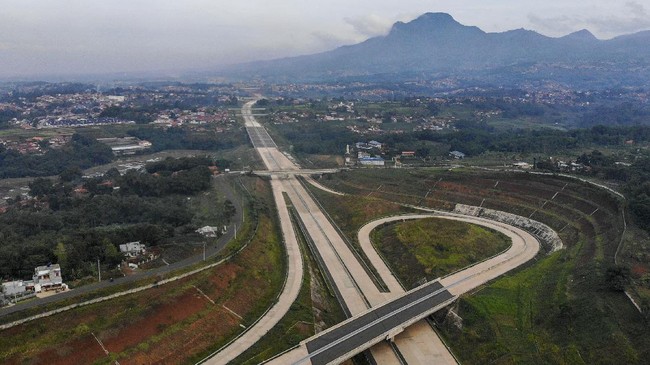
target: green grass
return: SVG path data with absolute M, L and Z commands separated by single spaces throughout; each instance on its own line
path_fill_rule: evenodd
M 383 226 L 373 232 L 373 243 L 379 250 L 383 256 L 388 258 L 401 281 L 408 287 L 413 287 L 420 278 L 433 279 L 448 274 L 490 257 L 507 249 L 511 243 L 509 238 L 503 234 L 480 226 L 462 222 L 444 219 L 431 218 L 427 219 L 415 220 Z
M 0 362 L 7 361 L 18 353 L 26 362 L 48 347 L 65 347 L 67 343 L 87 337 L 90 331 L 111 337 L 134 323 L 156 313 L 156 308 L 174 303 L 179 297 L 195 292 L 195 286 L 212 296 L 218 305 L 242 296 L 251 304 L 245 313 L 241 312 L 244 325 L 250 325 L 265 311 L 279 291 L 284 279 L 285 254 L 282 248 L 278 225 L 270 209 L 271 199 L 269 186 L 258 179 L 245 179 L 248 190 L 252 192 L 260 208 L 254 218 L 249 216 L 247 227 L 259 221 L 258 229 L 245 228 L 228 251 L 234 250 L 250 239 L 248 247 L 225 264 L 178 281 L 134 294 L 72 310 L 6 330 L 0 338 Z M 156 334 L 113 355 L 121 359 L 169 345 L 169 337 L 178 338 L 188 331 L 193 337 L 197 335 L 192 329 L 198 320 L 213 315 L 214 307 L 208 307 L 179 322 L 159 327 Z M 237 326 L 224 332 L 199 331 L 200 343 L 205 343 L 207 338 L 212 345 L 199 354 L 209 353 L 234 336 L 242 329 Z M 231 284 L 225 290 L 216 292 L 210 281 L 215 275 L 219 276 L 223 267 Z M 192 358 L 195 354 L 189 353 L 185 355 Z M 253 238 L 246 232 L 255 233 Z M 113 292 L 119 288 L 110 288 Z
M 257 364 L 299 344 L 303 340 L 314 334 L 316 327 L 324 328 L 334 325 L 344 320 L 345 316 L 333 294 L 328 293 L 328 290 L 316 261 L 312 256 L 306 244 L 305 238 L 300 230 L 295 230 L 300 246 L 304 264 L 303 280 L 301 286 L 301 290 L 297 299 L 292 305 L 288 312 L 274 328 L 252 347 L 240 355 L 234 362 L 244 364 Z M 286 196 L 288 209 L 292 209 L 292 204 Z M 292 221 L 296 216 L 292 214 Z
M 574 252 L 559 252 L 520 272 L 497 280 L 474 295 L 463 297 L 458 305 L 458 313 L 463 319 L 463 330 L 448 325 L 443 331 L 456 355 L 466 364 L 642 364 L 648 351 L 648 339 L 630 335 L 648 332 L 643 321 L 635 320 L 625 300 L 615 293 L 589 290 L 597 285 L 598 278 L 575 278 L 572 274 L 572 264 L 569 258 Z M 626 328 L 618 327 L 624 323 Z
M 547 224 L 559 232 L 567 248 L 549 256 L 540 256 L 526 265 L 461 298 L 455 309 L 463 320 L 462 330 L 444 321 L 442 332 L 448 343 L 463 364 L 645 364 L 650 356 L 650 327 L 647 316 L 640 315 L 623 293 L 610 290 L 605 272 L 614 262 L 614 255 L 623 230 L 619 201 L 602 190 L 573 180 L 555 177 L 491 172 L 480 172 L 467 169 L 449 171 L 423 170 L 389 171 L 376 169 L 339 173 L 323 183 L 337 190 L 362 196 L 372 192 L 372 196 L 392 201 L 431 206 L 447 206 L 449 210 L 457 203 L 474 204 L 527 216 L 534 212 L 533 218 Z M 622 256 L 625 261 L 632 254 L 625 245 Z M 388 257 L 388 262 L 399 262 L 398 258 Z M 560 192 L 553 201 L 548 201 L 556 192 Z M 626 241 L 640 236 L 631 234 Z M 648 293 L 639 290 L 640 298 Z

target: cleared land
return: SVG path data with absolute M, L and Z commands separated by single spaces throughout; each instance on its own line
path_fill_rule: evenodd
M 476 293 L 460 300 L 457 311 L 463 319 L 462 327 L 445 326 L 443 334 L 462 363 L 475 364 L 494 363 L 499 364 L 596 363 L 644 363 L 650 355 L 650 327 L 621 291 L 612 290 L 605 273 L 614 263 L 614 257 L 623 229 L 620 201 L 602 190 L 571 179 L 520 173 L 479 172 L 458 170 L 377 170 L 342 172 L 320 182 L 335 190 L 358 196 L 369 196 L 397 202 L 451 210 L 457 202 L 510 212 L 543 222 L 558 232 L 567 246 L 566 250 L 538 258 L 537 262 L 524 269 L 497 280 Z
M 122 364 L 161 363 L 186 363 L 194 361 L 217 348 L 255 321 L 277 294 L 284 279 L 284 255 L 272 209 L 269 185 L 262 179 L 247 179 L 247 188 L 255 197 L 252 211 L 258 213 L 246 221 L 259 223 L 247 248 L 229 262 L 191 277 L 130 296 L 77 309 L 6 330 L 0 338 L 0 362 L 10 364 L 32 363 L 63 364 L 101 363 L 117 360 Z M 245 229 L 238 242 L 247 241 Z M 107 349 L 107 355 L 99 342 Z
M 480 226 L 452 220 L 430 218 L 409 221 L 386 225 L 374 231 L 372 235 L 374 245 L 385 258 L 390 258 L 391 267 L 403 283 L 409 288 L 414 287 L 419 280 L 424 279 L 431 280 L 448 274 L 506 250 L 510 244 L 508 237 L 498 232 Z
M 237 358 L 234 363 L 251 364 L 257 364 L 299 344 L 303 340 L 320 331 L 346 319 L 345 315 L 337 302 L 334 294 L 325 281 L 324 277 L 306 244 L 304 236 L 299 232 L 298 236 L 305 265 L 305 270 L 301 290 L 297 300 L 293 303 L 289 311 L 279 323 L 256 344 Z M 288 202 L 289 209 L 293 210 L 292 205 Z M 292 216 L 295 225 L 295 211 Z

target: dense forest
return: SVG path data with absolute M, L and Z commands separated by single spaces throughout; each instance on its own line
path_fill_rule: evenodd
M 569 151 L 578 148 L 589 148 L 595 146 L 622 146 L 626 141 L 643 142 L 650 141 L 650 126 L 609 126 L 599 125 L 589 128 L 576 129 L 567 131 L 547 128 L 541 129 L 519 129 L 504 131 L 496 129 L 485 122 L 476 122 L 460 121 L 455 123 L 456 129 L 444 132 L 428 130 L 395 134 L 386 134 L 375 137 L 388 146 L 387 156 L 392 157 L 402 152 L 398 149 L 390 150 L 390 146 L 419 146 L 426 141 L 446 144 L 450 146 L 450 150 L 459 150 L 470 156 L 476 156 L 486 152 L 537 153 L 543 154 Z M 359 135 L 345 128 L 340 123 L 307 123 L 302 122 L 274 126 L 293 147 L 294 152 L 309 154 L 341 154 L 347 144 L 352 144 L 361 139 Z M 426 150 L 420 157 L 429 157 Z
M 45 154 L 23 154 L 13 149 L 8 149 L 0 144 L 0 178 L 34 177 L 53 176 L 71 169 L 84 169 L 109 163 L 115 158 L 111 148 L 91 137 L 83 134 L 76 133 L 68 144 L 59 149 L 47 148 Z M 233 148 L 243 144 L 247 142 L 244 134 L 237 131 L 230 133 L 218 133 L 213 131 L 203 132 L 197 132 L 182 128 L 170 128 L 166 130 L 145 126 L 129 131 L 130 135 L 152 142 L 152 152 L 177 149 L 206 150 L 214 151 Z M 221 164 L 220 167 L 228 167 Z
M 197 227 L 193 212 L 188 208 L 187 197 L 210 188 L 211 173 L 208 167 L 215 163 L 209 159 L 203 157 L 178 159 L 168 159 L 146 167 L 155 173 L 130 171 L 123 175 L 113 168 L 102 177 L 90 179 L 55 179 L 37 178 L 30 185 L 31 200 L 18 198 L 10 202 L 8 209 L 0 218 L 0 278 L 29 278 L 35 267 L 49 262 L 60 263 L 65 267 L 66 280 L 78 279 L 93 273 L 97 259 L 109 267 L 117 265 L 123 258 L 118 249 L 119 244 L 138 240 L 150 246 L 160 245 L 180 235 L 192 234 Z M 225 220 L 232 215 L 232 203 L 223 206 Z
M 34 177 L 56 175 L 67 169 L 74 168 L 78 168 L 83 169 L 108 163 L 112 161 L 114 157 L 110 147 L 97 141 L 91 137 L 76 133 L 73 136 L 70 142 L 60 149 L 48 149 L 43 155 L 31 154 L 22 154 L 15 150 L 6 148 L 0 145 L 0 178 L 9 178 L 30 176 Z
M 182 127 L 173 127 L 165 130 L 143 126 L 142 127 L 129 131 L 129 135 L 152 142 L 152 151 L 158 151 L 178 149 L 211 150 L 220 150 L 233 148 L 248 142 L 245 134 L 237 131 L 233 133 L 218 133 L 214 131 L 195 132 Z
M 379 137 L 386 147 L 382 152 L 387 158 L 399 155 L 403 149 L 413 149 L 420 158 L 446 158 L 447 151 L 458 150 L 469 156 L 477 156 L 487 152 L 498 152 L 539 155 L 541 156 L 560 153 L 569 154 L 580 149 L 616 147 L 631 143 L 636 144 L 650 141 L 650 126 L 637 125 L 631 126 L 616 125 L 612 126 L 599 125 L 591 127 L 566 131 L 548 128 L 542 129 L 522 129 L 507 131 L 497 130 L 485 122 L 474 122 L 460 121 L 456 123 L 456 130 L 446 132 L 430 131 L 407 132 L 399 134 L 385 134 Z M 633 162 L 631 166 L 616 163 L 615 159 L 596 150 L 591 153 L 576 157 L 576 161 L 589 168 L 581 173 L 609 180 L 615 180 L 621 182 L 628 197 L 631 210 L 642 228 L 650 230 L 650 158 L 640 158 Z M 347 144 L 351 144 L 360 139 L 358 135 L 336 123 L 304 123 L 300 122 L 275 126 L 293 147 L 294 152 L 308 154 L 341 154 Z M 540 159 L 537 168 L 555 171 L 557 167 L 545 160 Z M 424 142 L 434 142 L 440 145 L 449 146 L 448 150 L 441 151 Z

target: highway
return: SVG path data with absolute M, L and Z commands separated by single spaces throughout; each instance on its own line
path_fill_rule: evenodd
M 403 292 L 397 280 L 372 245 L 370 235 L 372 231 L 383 224 L 417 219 L 436 218 L 455 220 L 476 224 L 501 232 L 511 239 L 512 245 L 502 253 L 433 282 L 419 287 L 388 302 L 394 308 L 406 309 L 393 311 L 395 322 L 386 321 L 369 327 L 363 319 L 368 316 L 379 317 L 384 315 L 382 308 L 385 304 L 370 312 L 353 318 L 335 327 L 304 341 L 299 347 L 270 362 L 270 364 L 292 363 L 297 364 L 307 363 L 316 364 L 336 363 L 346 359 L 391 335 L 393 341 L 408 364 L 422 363 L 451 364 L 456 362 L 439 338 L 431 336 L 430 328 L 422 321 L 414 323 L 413 319 L 420 319 L 444 307 L 449 301 L 517 267 L 533 258 L 539 252 L 540 244 L 531 234 L 518 228 L 485 219 L 438 211 L 433 213 L 401 215 L 379 219 L 365 225 L 359 230 L 358 239 L 363 251 L 392 292 Z M 415 313 L 409 312 L 411 304 L 418 304 L 425 300 L 430 300 L 427 305 L 419 308 Z M 427 358 L 427 362 L 420 361 Z
M 287 272 L 286 281 L 276 302 L 262 317 L 237 338 L 199 362 L 212 365 L 222 365 L 230 362 L 257 342 L 267 333 L 284 317 L 299 294 L 303 278 L 304 265 L 297 239 L 283 195 L 284 189 L 282 181 L 276 177 L 272 177 L 271 185 L 280 221 L 284 244 L 287 255 Z M 245 104 L 242 109 L 246 129 L 253 144 L 269 170 L 289 170 L 298 169 L 298 167 L 281 154 L 274 142 L 263 127 L 253 117 L 251 108 L 255 101 L 251 101 Z
M 356 316 L 303 342 L 307 355 L 293 362 L 297 364 L 310 363 L 314 365 L 322 365 L 341 362 L 348 359 L 366 349 L 387 339 L 392 341 L 408 326 L 428 316 L 434 312 L 448 305 L 457 298 L 442 286 L 439 282 L 435 281 L 417 288 L 383 304 Z
M 343 301 L 342 304 L 350 315 L 361 314 L 371 307 L 385 302 L 390 297 L 379 290 L 364 268 L 298 180 L 292 174 L 281 178 L 272 175 L 272 186 L 286 244 L 288 248 L 296 238 L 284 201 L 283 193 L 287 194 L 317 248 L 318 254 L 326 264 L 326 271 Z M 299 172 L 300 168 L 279 150 L 268 134 L 252 115 L 251 108 L 255 101 L 245 103 L 242 110 L 245 126 L 253 144 L 269 171 L 294 171 Z M 271 327 L 261 327 L 256 324 L 250 328 L 232 344 L 214 354 L 203 362 L 210 364 L 226 364 L 246 349 L 244 345 L 251 345 L 269 331 Z M 294 271 L 296 280 L 287 282 L 277 302 L 259 323 L 277 323 L 286 313 L 297 296 L 302 278 L 302 269 L 300 272 Z M 399 360 L 389 345 L 381 344 L 372 350 L 374 357 L 391 359 L 380 363 L 399 364 Z M 288 260 L 289 265 L 303 266 L 301 255 L 296 255 Z
M 529 233 L 519 228 L 482 218 L 432 210 L 429 214 L 416 214 L 402 215 L 384 218 L 366 224 L 359 230 L 358 237 L 361 247 L 368 258 L 384 278 L 394 276 L 372 245 L 369 234 L 378 227 L 386 223 L 417 219 L 437 218 L 461 221 L 479 225 L 501 232 L 510 238 L 512 243 L 509 249 L 500 254 L 455 273 L 451 273 L 440 280 L 443 285 L 455 296 L 462 295 L 483 284 L 531 260 L 539 252 L 540 246 L 539 241 Z
M 255 119 L 251 111 L 254 100 L 245 104 L 241 111 L 252 142 L 272 177 L 272 186 L 288 251 L 298 251 L 294 233 L 284 199 L 284 193 L 289 198 L 315 249 L 315 254 L 324 267 L 325 273 L 333 285 L 340 302 L 350 319 L 305 341 L 295 349 L 271 360 L 267 364 L 309 363 L 314 364 L 338 363 L 371 346 L 369 352 L 377 364 L 456 364 L 455 360 L 427 322 L 420 319 L 454 298 L 508 271 L 535 256 L 539 249 L 539 242 L 526 232 L 506 225 L 479 218 L 436 212 L 426 214 L 385 218 L 363 227 L 358 234 L 362 247 L 387 288 L 380 289 L 368 269 L 361 263 L 319 207 L 295 176 L 300 170 L 291 157 L 282 153 L 265 130 Z M 504 232 L 512 238 L 513 243 L 510 249 L 497 256 L 407 293 L 369 242 L 369 234 L 375 226 L 394 220 L 419 219 L 433 216 L 459 220 L 483 225 Z M 297 296 L 301 280 L 288 281 L 277 302 L 269 313 L 259 321 L 267 326 L 253 326 L 236 341 L 237 346 L 228 346 L 205 362 L 212 364 L 226 364 L 269 331 L 284 315 Z M 289 266 L 304 267 L 299 254 L 289 258 Z M 393 345 L 383 340 L 387 338 L 392 339 Z M 303 276 L 294 270 L 292 275 Z

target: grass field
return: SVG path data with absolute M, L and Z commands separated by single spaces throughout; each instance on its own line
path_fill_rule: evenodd
M 257 364 L 299 344 L 303 340 L 311 336 L 315 333 L 345 320 L 345 316 L 334 296 L 330 293 L 317 264 L 306 245 L 305 239 L 300 230 L 296 230 L 304 262 L 304 275 L 300 293 L 297 299 L 292 305 L 289 311 L 277 325 L 256 344 L 237 358 L 233 363 L 250 364 Z M 287 206 L 292 209 L 291 201 L 287 201 Z M 295 219 L 294 214 L 291 219 Z
M 183 363 L 194 362 L 219 347 L 242 330 L 241 325 L 248 326 L 267 308 L 279 291 L 284 279 L 284 255 L 276 222 L 268 183 L 258 178 L 245 178 L 246 187 L 254 195 L 256 216 L 246 221 L 258 221 L 256 232 L 245 249 L 231 260 L 219 266 L 184 279 L 135 294 L 69 311 L 3 331 L 0 341 L 0 362 L 8 364 L 57 364 L 112 363 L 115 359 L 123 363 Z M 103 352 L 99 342 L 103 343 L 109 354 Z M 240 237 L 245 240 L 245 230 Z
M 372 240 L 383 256 L 389 258 L 393 268 L 402 282 L 409 288 L 414 287 L 418 281 L 424 278 L 430 280 L 458 270 L 485 259 L 505 250 L 510 246 L 510 239 L 501 233 L 475 225 L 451 220 L 431 218 L 431 219 L 414 220 L 387 225 L 379 228 L 372 233 Z
M 471 170 L 398 170 L 376 169 L 343 172 L 321 182 L 331 188 L 357 196 L 371 196 L 385 200 L 451 210 L 456 203 L 476 205 L 531 217 L 550 226 L 558 232 L 566 246 L 565 250 L 538 258 L 524 268 L 508 274 L 457 302 L 457 312 L 463 318 L 462 327 L 444 326 L 442 333 L 463 364 L 645 364 L 650 356 L 650 325 L 622 293 L 611 289 L 605 272 L 614 264 L 614 256 L 623 232 L 623 226 L 620 201 L 602 190 L 579 181 L 557 177 L 517 173 L 479 172 Z

